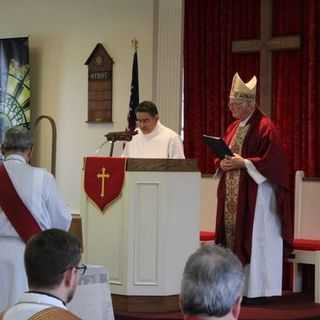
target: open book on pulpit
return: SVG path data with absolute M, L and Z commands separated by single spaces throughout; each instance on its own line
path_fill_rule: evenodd
M 214 136 L 204 135 L 203 134 L 203 139 L 204 141 L 210 148 L 215 154 L 215 155 L 221 159 L 223 159 L 227 156 L 233 156 L 233 154 L 229 147 L 226 144 L 222 138 Z

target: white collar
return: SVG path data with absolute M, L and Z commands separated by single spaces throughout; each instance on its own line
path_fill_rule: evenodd
M 240 122 L 239 125 L 239 127 L 243 127 L 246 126 L 247 123 L 253 114 L 255 112 L 251 112 L 253 113 L 250 113 L 248 117 Z
M 12 160 L 17 160 L 15 161 L 26 163 L 26 159 L 21 155 L 17 154 L 12 154 L 8 155 L 6 158 L 5 156 L 5 161 Z
M 162 123 L 161 125 L 160 120 L 158 120 L 155 127 L 151 132 L 147 134 L 143 134 L 143 133 L 139 128 L 139 132 L 144 138 L 148 139 L 152 138 L 158 134 L 162 127 Z
M 31 303 L 44 305 L 60 307 L 61 308 L 66 309 L 62 301 L 57 298 L 45 294 L 29 292 L 25 292 L 20 299 L 18 303 L 18 304 L 27 303 Z

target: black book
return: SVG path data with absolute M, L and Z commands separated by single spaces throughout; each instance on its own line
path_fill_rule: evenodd
M 233 154 L 229 147 L 226 144 L 222 138 L 213 136 L 203 135 L 203 139 L 204 141 L 216 155 L 217 156 L 221 159 L 224 159 L 226 155 L 227 156 L 233 156 Z

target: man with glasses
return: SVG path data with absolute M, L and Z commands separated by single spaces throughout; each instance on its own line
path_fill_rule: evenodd
M 137 123 L 139 128 L 137 130 L 138 134 L 134 135 L 131 141 L 126 144 L 122 157 L 137 158 L 158 158 L 167 159 L 165 158 L 181 159 L 185 158 L 181 139 L 177 133 L 161 124 L 159 118 L 159 114 L 156 105 L 150 101 L 144 101 L 139 104 L 136 110 Z
M 229 108 L 235 120 L 227 129 L 224 139 L 235 156 L 216 161 L 220 178 L 218 190 L 218 202 L 216 226 L 216 242 L 224 245 L 232 250 L 246 266 L 246 283 L 244 296 L 250 298 L 276 296 L 282 294 L 282 274 L 283 240 L 286 248 L 290 249 L 293 234 L 292 221 L 289 208 L 289 177 L 287 157 L 282 147 L 278 133 L 272 121 L 257 108 L 256 101 L 256 90 L 257 80 L 255 76 L 248 82 L 244 83 L 236 72 L 233 78 L 229 103 Z M 256 299 L 258 303 L 262 299 Z
M 18 303 L 5 312 L 3 316 L 0 320 L 26 320 L 32 317 L 38 320 L 51 319 L 80 319 L 67 310 L 66 306 L 73 298 L 78 282 L 78 276 L 85 273 L 86 269 L 85 265 L 79 264 L 81 259 L 80 244 L 77 238 L 67 232 L 57 229 L 50 229 L 33 236 L 28 242 L 25 251 L 24 257 L 25 265 L 30 291 L 24 293 Z

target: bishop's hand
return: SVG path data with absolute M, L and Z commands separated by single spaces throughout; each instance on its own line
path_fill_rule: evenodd
M 231 156 L 226 156 L 220 163 L 220 167 L 223 171 L 238 170 L 245 167 L 245 159 L 238 154 L 234 154 L 234 156 L 230 157 Z

